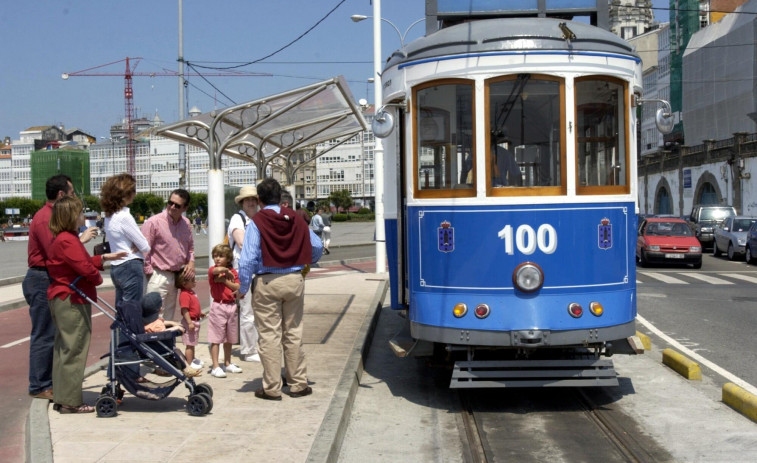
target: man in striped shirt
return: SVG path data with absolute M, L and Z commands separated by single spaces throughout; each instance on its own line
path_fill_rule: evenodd
M 281 400 L 281 367 L 282 349 L 287 376 L 291 380 L 289 396 L 302 397 L 312 394 L 312 389 L 307 383 L 306 362 L 301 350 L 304 306 L 304 278 L 302 271 L 305 265 L 317 262 L 322 253 L 322 242 L 308 227 L 303 218 L 287 207 L 280 207 L 282 191 L 280 184 L 274 178 L 266 178 L 257 187 L 258 197 L 264 208 L 254 216 L 246 228 L 239 265 L 240 297 L 249 289 L 252 277 L 256 278 L 253 296 L 253 309 L 259 333 L 258 345 L 263 369 L 263 387 L 254 392 L 256 397 L 269 400 Z
M 171 194 L 164 211 L 149 218 L 143 225 L 141 230 L 150 247 L 150 251 L 145 255 L 144 268 L 148 281 L 146 292 L 159 292 L 163 300 L 163 311 L 162 316 L 164 320 L 176 321 L 176 312 L 179 290 L 175 285 L 175 272 L 182 271 L 186 281 L 195 278 L 194 241 L 191 223 L 183 214 L 189 207 L 189 192 L 183 189 L 176 189 Z

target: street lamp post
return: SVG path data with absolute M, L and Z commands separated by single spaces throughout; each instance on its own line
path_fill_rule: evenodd
M 376 236 L 376 273 L 386 273 L 386 250 L 384 220 L 384 184 L 384 172 L 383 143 L 380 138 L 374 136 L 375 140 L 374 150 L 375 208 Z M 381 21 L 388 23 L 398 33 L 401 44 L 404 48 L 404 39 L 409 30 L 416 24 L 426 19 L 421 18 L 410 25 L 403 35 L 392 22 L 381 17 L 381 0 L 373 0 L 373 32 L 374 84 L 374 111 L 378 111 L 383 102 L 381 77 Z M 354 15 L 350 18 L 355 22 L 359 22 L 369 17 L 361 15 Z

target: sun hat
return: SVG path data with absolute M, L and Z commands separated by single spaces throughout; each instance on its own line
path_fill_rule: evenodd
M 240 204 L 243 199 L 251 197 L 258 198 L 257 190 L 255 186 L 245 186 L 241 188 L 241 189 L 239 194 L 235 197 L 235 203 Z
M 146 325 L 151 323 L 158 319 L 161 306 L 162 306 L 162 298 L 158 292 L 152 292 L 145 295 L 142 300 L 142 315 L 143 323 Z

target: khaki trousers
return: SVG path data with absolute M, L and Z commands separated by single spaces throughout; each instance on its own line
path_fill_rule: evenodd
M 75 407 L 82 405 L 83 401 L 82 392 L 82 384 L 90 342 L 92 326 L 91 317 L 91 307 L 90 303 L 82 304 L 70 303 L 70 296 L 64 300 L 56 298 L 49 301 L 52 317 L 57 329 L 54 342 L 52 379 L 53 379 L 54 402 L 58 404 Z
M 304 278 L 300 271 L 287 274 L 266 274 L 256 276 L 253 297 L 253 308 L 259 333 L 258 348 L 263 368 L 263 388 L 266 394 L 273 396 L 281 396 L 281 361 L 283 352 L 284 363 L 292 392 L 299 392 L 307 388 L 307 374 L 305 357 L 301 347 L 302 343 L 304 303 Z
M 179 289 L 175 287 L 175 273 L 171 271 L 164 271 L 157 269 L 153 269 L 154 271 L 148 282 L 145 293 L 155 292 L 159 293 L 163 301 L 160 313 L 164 320 L 171 321 L 177 321 L 176 312 L 178 300 Z

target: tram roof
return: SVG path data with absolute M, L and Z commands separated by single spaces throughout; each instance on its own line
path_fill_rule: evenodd
M 408 62 L 444 56 L 500 52 L 512 52 L 532 50 L 579 51 L 584 52 L 588 51 L 638 56 L 628 42 L 606 30 L 588 24 L 551 18 L 498 18 L 496 19 L 476 20 L 442 29 L 412 42 L 401 49 L 394 52 L 386 63 L 386 68 Z M 575 33 L 575 38 L 567 40 L 559 23 L 565 23 L 571 32 Z
M 318 83 L 229 107 L 208 112 L 171 124 L 160 127 L 155 133 L 161 136 L 203 148 L 219 160 L 221 154 L 252 162 L 258 162 L 322 143 L 334 140 L 346 140 L 368 128 L 343 76 L 339 76 Z M 211 129 L 214 135 L 214 143 L 211 147 L 210 136 Z

